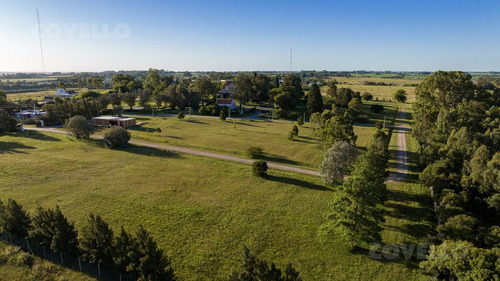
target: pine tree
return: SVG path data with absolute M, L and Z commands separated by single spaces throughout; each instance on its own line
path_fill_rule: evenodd
M 310 115 L 316 112 L 322 112 L 323 110 L 323 101 L 322 97 L 321 92 L 317 84 L 313 84 L 307 96 L 307 111 L 309 115 Z
M 105 221 L 98 215 L 90 214 L 86 225 L 80 230 L 80 245 L 85 259 L 92 263 L 102 264 L 111 269 L 113 265 L 113 232 Z
M 32 217 L 32 228 L 29 234 L 31 238 L 36 240 L 44 247 L 50 247 L 52 243 L 52 239 L 54 235 L 53 222 L 53 212 L 49 209 L 45 209 L 40 206 L 38 206 L 35 213 Z
M 135 241 L 133 249 L 130 255 L 131 259 L 131 263 L 129 267 L 130 271 L 136 276 L 138 281 L 159 280 L 177 280 L 171 267 L 171 262 L 164 254 L 163 250 L 157 248 L 157 244 L 150 235 L 148 231 L 141 225 L 140 225 L 136 233 Z
M 9 199 L 5 207 L 3 208 L 4 210 L 1 214 L 2 218 L 1 219 L 3 226 L 4 231 L 19 236 L 17 237 L 26 238 L 28 235 L 28 231 L 30 227 L 31 220 L 28 214 L 23 210 L 22 206 L 12 199 Z
M 53 217 L 53 229 L 54 231 L 51 244 L 51 249 L 57 252 L 62 252 L 72 254 L 78 254 L 78 234 L 75 228 L 73 223 L 69 222 L 67 218 L 63 215 L 58 206 L 56 206 L 56 210 L 52 211 Z
M 130 256 L 133 251 L 133 247 L 135 242 L 133 237 L 126 232 L 123 226 L 121 228 L 120 235 L 116 237 L 114 248 L 114 262 L 116 270 L 120 273 L 128 272 L 128 268 L 131 263 L 131 258 Z

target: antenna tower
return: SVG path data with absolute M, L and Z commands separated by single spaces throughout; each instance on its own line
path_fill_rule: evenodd
M 42 68 L 42 73 L 45 73 L 44 58 L 43 50 L 42 45 L 41 31 L 40 18 L 38 9 L 36 9 L 37 19 L 38 25 L 39 41 L 41 54 Z

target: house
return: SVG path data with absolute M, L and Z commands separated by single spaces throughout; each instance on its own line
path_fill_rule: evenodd
M 55 93 L 55 95 L 60 97 L 63 98 L 70 98 L 76 95 L 74 91 L 70 90 L 71 91 L 67 91 L 63 89 L 58 89 Z
M 93 126 L 100 127 L 106 127 L 119 126 L 125 129 L 129 127 L 136 126 L 136 118 L 115 117 L 111 116 L 102 116 L 100 117 L 92 117 L 91 123 Z
M 46 102 L 50 102 L 54 101 L 54 95 L 47 95 L 45 96 L 43 101 Z
M 23 110 L 20 112 L 16 112 L 15 114 L 17 119 L 22 120 L 34 119 L 38 117 L 43 116 L 47 113 L 39 110 Z
M 235 86 L 233 82 L 230 80 L 222 80 L 220 81 L 225 83 L 224 84 L 223 88 L 219 93 L 219 97 L 222 98 L 230 98 L 233 93 L 234 95 L 235 90 Z
M 222 107 L 223 106 L 228 107 L 232 110 L 236 109 L 237 107 L 235 102 L 234 99 L 230 98 L 218 98 L 216 101 L 216 103 L 217 105 Z

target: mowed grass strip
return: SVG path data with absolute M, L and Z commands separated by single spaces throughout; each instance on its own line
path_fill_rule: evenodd
M 324 222 L 324 215 L 328 208 L 328 203 L 336 194 L 333 190 L 322 186 L 321 178 L 271 170 L 268 180 L 254 177 L 249 166 L 205 158 L 171 153 L 132 145 L 120 150 L 107 150 L 99 141 L 78 141 L 67 136 L 47 133 L 24 134 L 16 133 L 0 136 L 0 199 L 15 198 L 31 212 L 38 206 L 53 207 L 57 204 L 79 229 L 89 212 L 102 215 L 117 232 L 122 223 L 131 232 L 141 223 L 150 230 L 160 245 L 173 260 L 173 266 L 180 280 L 224 280 L 230 272 L 241 264 L 241 248 L 245 244 L 261 257 L 276 262 L 279 267 L 291 262 L 301 272 L 304 280 L 416 280 L 421 277 L 419 270 L 408 268 L 400 263 L 387 263 L 371 260 L 367 254 L 351 254 L 345 244 L 334 236 L 327 240 L 318 238 L 318 229 Z

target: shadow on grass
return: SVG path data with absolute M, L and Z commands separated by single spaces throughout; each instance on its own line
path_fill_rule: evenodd
M 332 191 L 334 190 L 327 187 L 313 183 L 301 180 L 287 177 L 271 175 L 268 175 L 265 179 L 281 183 L 293 185 L 304 188 L 316 190 L 321 191 Z
M 28 146 L 21 143 L 15 142 L 0 142 L 0 154 L 13 154 L 18 153 L 23 154 L 27 154 L 27 152 L 21 150 L 24 149 L 34 149 L 36 148 L 32 146 Z
M 293 160 L 288 159 L 284 157 L 278 155 L 266 154 L 262 157 L 262 160 L 266 160 L 266 161 L 284 164 L 295 165 L 299 165 L 302 164 L 298 162 Z
M 236 125 L 250 126 L 253 127 L 260 127 L 262 126 L 251 124 L 249 124 L 245 122 L 238 121 L 237 123 L 236 121 Z
M 166 158 L 182 158 L 182 157 L 179 153 L 166 150 L 156 149 L 158 148 L 145 147 L 131 144 L 127 144 L 129 145 L 122 147 L 114 149 L 114 150 L 127 152 L 136 154 L 138 155 L 155 157 Z
M 193 119 L 184 119 L 183 121 L 185 122 L 198 124 L 207 125 L 207 123 L 205 122 Z
M 13 137 L 17 137 L 30 138 L 35 140 L 46 141 L 61 141 L 61 139 L 53 137 L 48 135 L 43 132 L 26 130 L 27 131 L 14 133 L 13 134 L 9 134 L 9 136 Z

